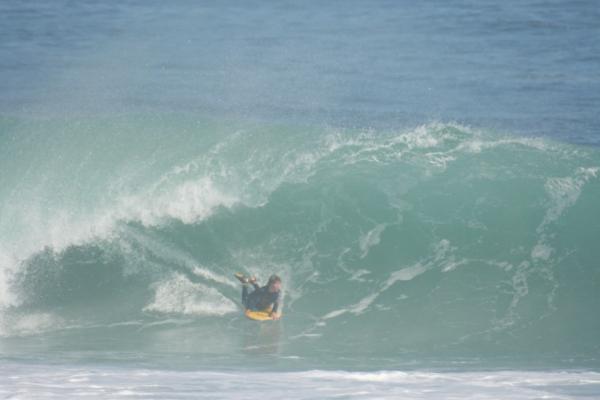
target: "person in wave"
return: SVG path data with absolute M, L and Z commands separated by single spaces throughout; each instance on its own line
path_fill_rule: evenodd
M 270 309 L 270 314 L 272 319 L 277 320 L 280 318 L 280 313 L 278 312 L 281 295 L 281 281 L 280 277 L 276 275 L 272 275 L 265 286 L 261 287 L 258 285 L 255 277 L 247 277 L 240 273 L 236 273 L 235 276 L 243 284 L 242 293 L 242 303 L 245 308 L 254 311 L 262 311 Z M 250 293 L 248 292 L 249 284 L 253 286 L 254 290 Z

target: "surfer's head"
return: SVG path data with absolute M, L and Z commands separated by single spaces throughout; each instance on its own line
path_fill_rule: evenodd
M 268 281 L 267 285 L 270 292 L 279 292 L 281 288 L 281 278 L 278 276 L 274 274 L 275 275 L 271 275 Z

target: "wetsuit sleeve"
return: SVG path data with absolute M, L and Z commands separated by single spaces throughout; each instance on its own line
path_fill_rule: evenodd
M 281 295 L 279 294 L 278 293 L 276 300 L 275 298 L 274 304 L 272 309 L 272 313 L 277 313 L 279 306 L 280 299 Z

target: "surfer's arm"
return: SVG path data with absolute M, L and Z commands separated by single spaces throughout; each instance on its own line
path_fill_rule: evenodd
M 281 314 L 279 313 L 278 312 L 278 308 L 279 304 L 277 300 L 274 304 L 271 312 L 270 315 L 272 319 L 276 320 L 280 319 Z
M 271 310 L 271 315 L 275 315 L 278 314 L 278 311 L 280 299 L 280 295 L 278 295 L 273 304 L 272 311 Z

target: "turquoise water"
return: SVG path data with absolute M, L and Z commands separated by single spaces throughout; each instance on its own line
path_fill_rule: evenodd
M 51 134 L 51 143 L 23 144 L 16 140 L 7 153 L 30 155 L 17 186 L 4 195 L 3 257 L 6 261 L 2 334 L 11 338 L 44 332 L 44 343 L 78 345 L 72 350 L 102 349 L 103 338 L 121 337 L 126 350 L 232 355 L 236 359 L 252 338 L 241 334 L 249 325 L 239 315 L 239 287 L 232 275 L 236 270 L 255 275 L 264 282 L 270 273 L 279 273 L 286 284 L 284 322 L 263 326 L 269 336 L 266 345 L 278 354 L 335 366 L 348 356 L 375 368 L 394 351 L 390 364 L 423 357 L 557 357 L 557 361 L 574 357 L 596 362 L 598 321 L 594 316 L 598 299 L 595 238 L 599 235 L 598 179 L 599 157 L 597 150 L 547 140 L 493 135 L 456 125 L 431 123 L 405 132 L 322 131 L 311 128 L 244 124 L 228 126 L 177 117 L 161 121 L 149 118 L 59 123 L 61 134 Z M 128 145 L 108 136 L 85 143 L 76 141 L 82 130 L 142 134 L 139 145 Z M 53 121 L 21 126 L 29 133 L 55 130 Z M 42 157 L 55 146 L 61 149 L 63 159 Z M 160 135 L 170 128 L 184 134 Z
M 593 3 L 511 4 L 336 4 L 148 4 L 63 4 L 39 1 L 26 5 L 8 2 L 0 6 L 2 42 L 0 49 L 0 320 L 0 393 L 42 398 L 54 395 L 109 397 L 136 395 L 154 398 L 244 397 L 248 388 L 239 382 L 250 376 L 262 385 L 264 398 L 278 397 L 284 385 L 298 385 L 291 398 L 437 398 L 454 395 L 463 398 L 592 398 L 598 395 L 600 274 L 597 240 L 600 234 L 600 166 L 598 102 L 598 10 Z M 283 320 L 259 325 L 242 317 L 235 271 L 256 275 L 263 282 L 274 272 L 284 282 Z

